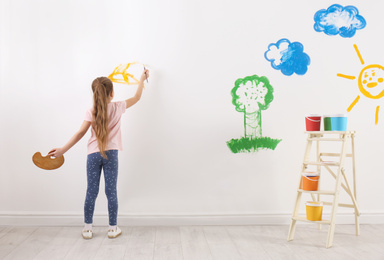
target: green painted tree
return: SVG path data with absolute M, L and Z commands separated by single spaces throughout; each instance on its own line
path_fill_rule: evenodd
M 273 88 L 270 84 L 268 78 L 264 77 L 265 76 L 259 77 L 256 75 L 252 75 L 254 76 L 250 76 L 236 80 L 235 85 L 231 92 L 232 96 L 232 102 L 235 106 L 237 111 L 244 113 L 244 127 L 245 137 L 250 139 L 254 139 L 262 136 L 261 115 L 261 110 L 266 110 L 269 106 L 273 99 Z
M 262 125 L 261 114 L 262 110 L 266 110 L 269 106 L 273 99 L 273 88 L 266 77 L 258 77 L 257 74 L 236 80 L 235 85 L 231 92 L 232 96 L 232 102 L 238 112 L 242 112 L 244 115 L 244 137 L 237 139 L 232 139 L 226 144 L 233 153 L 252 152 L 258 151 L 260 149 L 269 149 L 274 150 L 281 140 L 282 139 L 274 139 L 262 136 Z

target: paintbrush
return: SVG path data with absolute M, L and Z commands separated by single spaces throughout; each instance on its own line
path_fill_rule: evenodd
M 148 77 L 146 77 L 146 80 L 148 84 Z M 144 68 L 144 70 L 146 70 L 145 66 L 143 66 Z

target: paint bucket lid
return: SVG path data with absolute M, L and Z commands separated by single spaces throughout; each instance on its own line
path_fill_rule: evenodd
M 333 117 L 347 117 L 346 114 L 334 114 Z
M 322 115 L 318 114 L 310 114 L 306 115 L 306 117 L 322 117 Z
M 308 177 L 314 177 L 319 176 L 319 173 L 317 172 L 302 172 L 302 175 Z
M 346 114 L 326 114 L 328 115 L 325 115 L 323 116 L 327 118 L 332 117 L 347 117 Z
M 306 204 L 306 206 L 321 207 L 323 206 L 323 202 L 317 202 L 311 201 L 307 201 Z

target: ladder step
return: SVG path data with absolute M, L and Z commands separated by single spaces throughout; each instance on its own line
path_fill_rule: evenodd
M 306 217 L 302 216 L 295 216 L 297 217 L 292 217 L 293 220 L 299 221 L 312 223 L 323 224 L 329 224 L 332 222 L 329 220 L 313 221 L 307 219 Z
M 354 208 L 356 207 L 352 204 L 338 203 L 338 207 L 345 207 L 350 208 Z M 331 202 L 323 202 L 323 205 L 327 205 L 331 206 L 334 204 Z
M 311 194 L 316 194 L 331 195 L 335 195 L 335 191 L 326 190 L 312 191 L 305 190 L 301 189 L 298 189 L 298 192 L 310 193 Z
M 340 153 L 320 153 L 320 156 L 324 156 L 335 157 L 339 157 L 341 156 Z M 352 157 L 352 154 L 346 154 L 346 157 Z
M 346 134 L 348 135 L 353 134 L 357 131 L 305 131 L 305 133 L 309 134 L 313 134 L 317 135 L 322 134 Z
M 311 137 L 306 140 L 313 141 L 344 141 L 344 138 L 332 138 L 316 137 Z
M 340 164 L 338 162 L 330 161 L 317 162 L 313 162 L 305 161 L 304 164 L 309 165 L 316 165 L 325 166 L 323 165 L 330 166 L 339 166 Z

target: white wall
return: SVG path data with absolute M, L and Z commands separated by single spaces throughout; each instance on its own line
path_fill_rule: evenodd
M 308 113 L 344 113 L 359 92 L 356 82 L 336 77 L 337 72 L 357 76 L 363 68 L 353 47 L 356 43 L 367 64 L 384 64 L 384 50 L 381 40 L 383 4 L 376 1 L 350 1 L 367 20 L 367 26 L 352 38 L 332 37 L 313 31 L 313 13 L 336 3 L 332 1 L 246 1 L 185 0 L 93 1 L 3 0 L 1 4 L 1 85 L 0 89 L 1 119 L 0 224 L 31 224 L 36 223 L 81 224 L 86 184 L 86 145 L 89 133 L 65 155 L 66 162 L 60 169 L 46 172 L 33 165 L 31 158 L 36 151 L 47 153 L 51 148 L 64 145 L 82 123 L 85 111 L 92 104 L 90 84 L 95 77 L 109 74 L 118 64 L 137 61 L 149 64 L 151 76 L 141 101 L 124 115 L 122 128 L 124 151 L 120 153 L 119 182 L 119 213 L 124 224 L 225 223 L 288 223 L 292 209 L 304 151 L 304 116 Z M 374 124 L 374 108 L 384 102 L 363 97 L 348 115 L 349 129 L 358 131 L 356 139 L 358 194 L 363 220 L 368 223 L 381 221 L 384 214 L 383 176 L 381 162 L 384 151 L 384 112 L 380 114 L 379 125 Z M 230 93 L 236 79 L 255 74 L 268 77 L 274 89 L 274 99 L 269 109 L 262 112 L 263 134 L 283 140 L 275 150 L 263 150 L 250 154 L 232 154 L 226 146 L 226 141 L 243 136 L 243 116 L 232 106 Z M 301 42 L 312 61 L 305 76 L 286 76 L 271 67 L 264 57 L 267 46 L 283 38 Z M 106 198 L 102 188 L 96 206 L 96 223 L 106 224 Z M 122 100 L 133 95 L 136 87 L 115 84 L 116 100 Z M 351 216 L 352 210 L 340 210 L 346 217 Z

